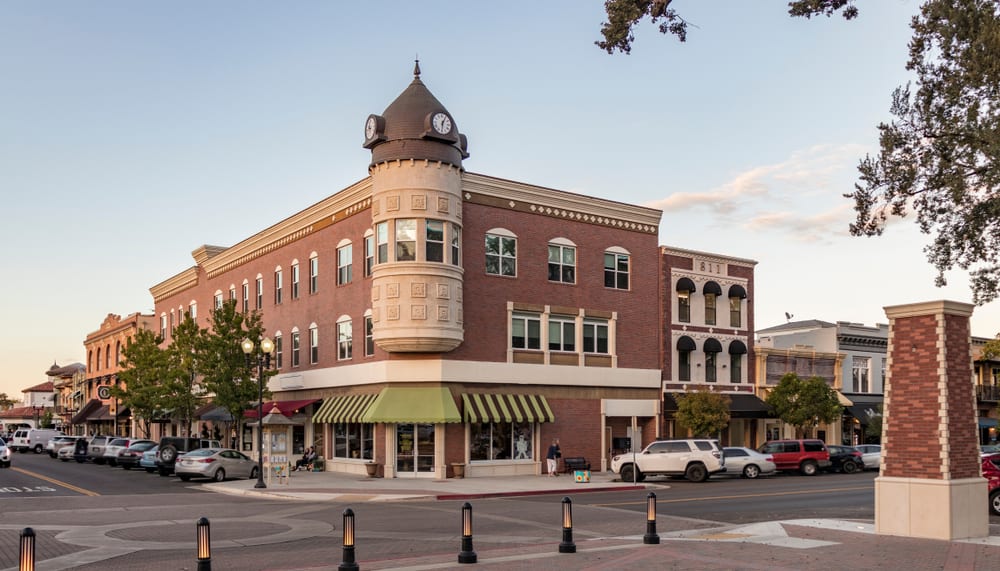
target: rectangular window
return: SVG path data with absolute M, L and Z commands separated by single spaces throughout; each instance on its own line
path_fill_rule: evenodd
M 192 320 L 196 320 L 197 318 L 197 304 L 192 302 L 189 306 L 189 314 Z
M 371 460 L 373 456 L 373 437 L 374 429 L 371 423 L 338 423 L 333 426 L 334 439 L 333 457 L 338 458 L 364 460 Z
M 276 368 L 280 370 L 283 365 L 283 347 L 282 336 L 277 335 L 274 340 L 274 351 Z
M 609 354 L 608 339 L 608 325 L 606 321 L 600 321 L 588 320 L 583 323 L 583 351 L 587 353 Z
M 742 354 L 730 354 L 730 383 L 740 383 L 742 379 Z
M 741 314 L 741 298 L 737 297 L 730 297 L 730 326 L 736 328 L 741 327 L 742 323 Z
M 281 304 L 283 300 L 283 270 L 277 270 L 274 274 L 275 305 Z
M 529 460 L 534 459 L 532 443 L 534 440 L 533 423 L 527 422 L 487 422 L 470 424 L 470 440 L 469 457 L 471 461 L 518 460 Z
M 365 356 L 374 356 L 375 344 L 373 337 L 373 322 L 372 317 L 366 315 L 365 320 Z
M 690 351 L 679 351 L 678 356 L 678 380 L 687 382 L 691 380 L 690 369 Z
M 679 322 L 688 323 L 690 322 L 690 292 L 686 291 L 677 291 L 678 303 L 678 314 L 677 318 Z
M 234 302 L 237 300 L 237 296 L 235 287 L 231 287 L 229 291 L 229 299 Z
M 349 244 L 337 249 L 337 281 L 338 285 L 344 285 L 352 282 L 352 263 L 353 253 L 352 245 Z
M 396 261 L 411 261 L 415 260 L 416 245 L 416 219 L 397 219 L 395 222 L 395 235 Z
M 318 330 L 315 326 L 309 329 L 310 345 L 310 364 L 317 364 L 318 362 L 319 343 L 318 340 Z
M 387 222 L 377 223 L 376 226 L 377 255 L 376 263 L 380 264 L 388 262 L 389 241 L 388 234 L 388 226 Z
M 511 346 L 515 349 L 524 349 L 541 350 L 540 337 L 540 317 L 535 315 L 516 314 L 512 316 L 511 331 Z
M 292 338 L 292 367 L 298 367 L 300 364 L 300 355 L 299 351 L 300 347 L 300 332 L 294 332 L 291 334 Z
M 245 282 L 242 286 L 242 309 L 244 313 L 249 312 L 249 284 Z
M 451 264 L 458 266 L 461 265 L 460 249 L 461 239 L 461 228 L 456 224 L 452 223 L 450 226 L 451 230 L 450 240 L 451 238 Z
M 338 338 L 338 359 L 342 360 L 351 359 L 352 357 L 352 321 L 345 321 L 337 324 Z
M 575 351 L 575 321 L 556 318 L 550 318 L 548 323 L 549 327 L 549 340 L 548 347 L 550 351 Z
M 605 252 L 604 257 L 604 283 L 605 287 L 609 288 L 629 290 L 629 256 L 625 254 Z
M 881 358 L 881 378 L 880 376 L 881 382 L 882 390 L 885 391 L 886 378 L 887 358 Z
M 571 284 L 575 284 L 575 255 L 576 251 L 575 247 L 553 244 L 549 244 L 548 249 L 548 280 L 558 282 Z
M 162 341 L 167 339 L 167 315 L 161 315 L 160 322 L 160 337 Z
M 309 294 L 315 294 L 318 290 L 318 257 L 312 257 L 309 261 Z
M 487 274 L 516 277 L 516 262 L 517 242 L 516 238 L 486 234 L 485 245 L 485 266 Z
M 223 293 L 219 293 L 214 295 L 214 309 L 218 310 L 222 308 L 223 304 Z
M 444 262 L 444 222 L 437 220 L 425 220 L 425 260 L 431 262 Z
M 717 312 L 716 307 L 716 294 L 712 293 L 707 293 L 704 295 L 705 307 L 705 325 L 715 325 Z
M 870 359 L 866 357 L 853 357 L 852 362 L 853 392 L 858 393 L 869 393 L 869 381 Z
M 375 239 L 374 235 L 369 235 L 364 238 L 364 277 L 372 276 L 372 272 L 375 258 Z
M 260 311 L 263 307 L 263 293 L 264 289 L 263 284 L 263 278 L 259 277 L 256 280 L 256 297 L 255 295 L 256 303 L 255 308 Z
M 300 280 L 299 265 L 294 263 L 291 267 L 291 297 L 293 300 L 299 298 L 299 284 Z
M 716 362 L 717 353 L 713 352 L 705 352 L 705 378 L 706 382 L 717 382 L 717 375 Z

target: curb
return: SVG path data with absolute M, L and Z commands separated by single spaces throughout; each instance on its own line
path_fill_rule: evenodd
M 602 487 L 584 488 L 575 488 L 521 491 L 477 493 L 457 494 L 440 494 L 433 497 L 438 500 L 453 500 L 476 499 L 504 497 L 533 496 L 559 494 L 565 495 L 567 494 L 588 493 L 612 491 L 633 491 L 646 489 L 646 486 L 600 486 Z

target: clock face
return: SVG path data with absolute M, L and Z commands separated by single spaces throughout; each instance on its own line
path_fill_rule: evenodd
M 109 399 L 111 395 L 109 386 L 99 386 L 98 389 L 98 395 L 100 399 Z
M 436 132 L 443 134 L 448 134 L 452 128 L 452 124 L 450 119 L 447 114 L 440 112 L 433 116 L 432 121 L 432 125 Z
M 376 130 L 376 121 L 374 117 L 368 117 L 365 127 L 365 131 L 366 139 L 371 139 L 374 137 Z

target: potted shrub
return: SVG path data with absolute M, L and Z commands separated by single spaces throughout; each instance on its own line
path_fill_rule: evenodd
M 368 477 L 376 477 L 378 469 L 378 464 L 373 461 L 369 461 L 365 463 L 365 466 Z

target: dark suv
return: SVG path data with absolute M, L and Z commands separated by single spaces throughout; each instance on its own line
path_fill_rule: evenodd
M 768 441 L 759 448 L 760 453 L 772 455 L 778 471 L 798 471 L 805 475 L 811 476 L 816 474 L 821 469 L 827 469 L 831 467 L 830 454 L 824 442 L 816 439 L 797 439 L 793 440 L 776 440 Z
M 178 456 L 185 453 L 202 448 L 221 448 L 221 443 L 217 440 L 177 437 L 164 437 L 160 440 L 158 450 L 156 454 L 156 464 L 158 473 L 162 476 L 169 476 L 174 470 L 174 466 Z

